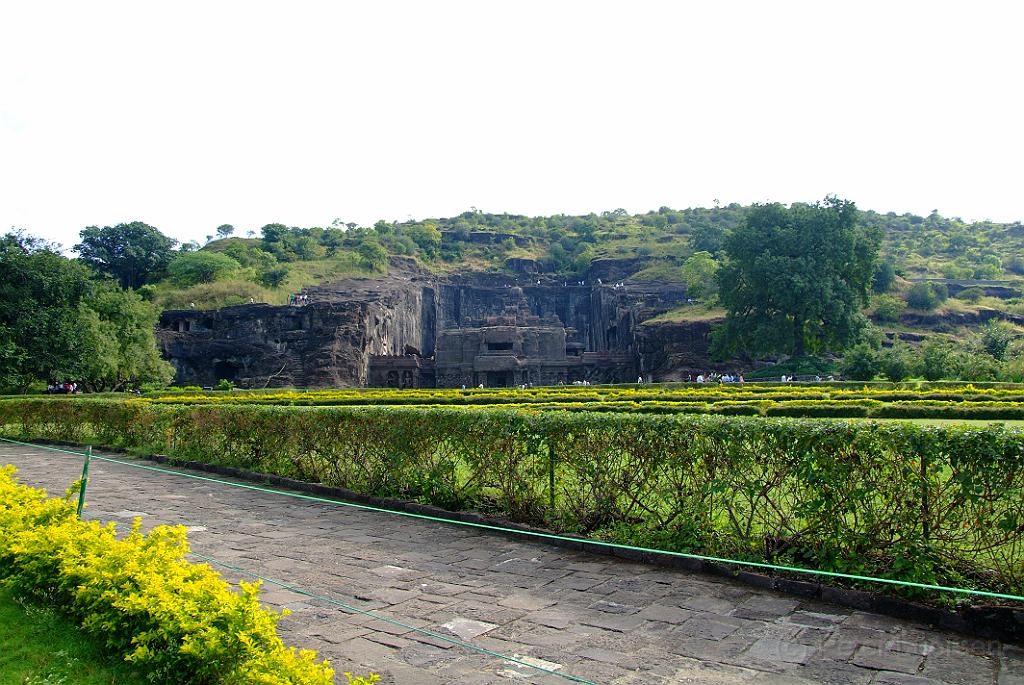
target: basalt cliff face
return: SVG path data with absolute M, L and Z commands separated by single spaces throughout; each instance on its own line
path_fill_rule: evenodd
M 224 378 L 244 387 L 328 387 L 388 385 L 397 387 L 536 384 L 580 381 L 617 382 L 668 378 L 688 371 L 680 365 L 702 369 L 707 325 L 640 325 L 645 321 L 686 301 L 685 288 L 673 284 L 608 282 L 602 278 L 569 280 L 524 274 L 513 276 L 486 274 L 438 277 L 420 271 L 407 262 L 395 260 L 388 276 L 377 279 L 351 279 L 307 290 L 307 304 L 296 306 L 245 305 L 215 310 L 174 310 L 163 312 L 157 334 L 164 354 L 178 370 L 178 384 L 211 385 Z M 602 265 L 604 275 L 613 275 L 608 265 Z

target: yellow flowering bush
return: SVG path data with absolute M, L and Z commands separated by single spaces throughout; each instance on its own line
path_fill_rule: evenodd
M 46 492 L 17 484 L 13 466 L 0 468 L 0 581 L 21 593 L 55 605 L 79 622 L 85 631 L 101 638 L 112 651 L 137 664 L 154 682 L 280 685 L 327 685 L 333 682 L 333 671 L 327 662 L 317 661 L 315 652 L 285 647 L 276 632 L 276 623 L 283 614 L 269 612 L 261 606 L 257 595 L 259 584 L 241 583 L 237 594 L 209 566 L 185 562 L 188 546 L 183 526 L 160 526 L 143 535 L 138 520 L 127 535 L 118 540 L 114 524 L 78 521 L 69 499 L 47 498 Z

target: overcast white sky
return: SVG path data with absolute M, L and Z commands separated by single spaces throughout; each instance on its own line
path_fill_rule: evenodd
M 759 201 L 813 201 L 833 192 L 865 208 L 1008 221 L 1024 219 L 1024 148 L 1020 2 L 968 2 L 521 2 L 18 2 L 0 0 L 0 231 L 12 225 L 71 247 L 83 226 L 143 220 L 179 239 L 200 239 L 229 222 L 242 232 L 273 222 L 306 226 L 452 215 L 468 209 L 529 214 L 598 212 L 624 206 L 628 211 Z

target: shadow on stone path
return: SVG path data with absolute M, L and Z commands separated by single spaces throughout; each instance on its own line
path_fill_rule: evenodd
M 94 460 L 88 494 L 88 517 L 126 523 L 141 515 L 146 528 L 162 523 L 187 525 L 193 551 L 412 626 L 450 635 L 482 648 L 535 663 L 600 685 L 797 683 L 1024 685 L 1024 649 L 994 641 L 973 640 L 913 623 L 773 593 L 721 579 L 584 554 L 471 529 L 256 492 Z M 380 672 L 384 683 L 471 685 L 572 682 L 566 679 L 462 648 L 368 616 L 354 615 L 332 605 L 268 585 L 261 596 L 266 603 L 294 611 L 278 625 L 286 643 L 318 650 L 340 672 Z M 59 493 L 80 476 L 81 460 L 72 455 L 0 442 L 0 464 L 15 464 L 22 482 Z M 232 581 L 240 575 L 220 569 Z

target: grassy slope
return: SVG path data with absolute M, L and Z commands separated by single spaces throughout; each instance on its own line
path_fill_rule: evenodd
M 8 590 L 0 588 L 0 685 L 56 685 L 65 683 L 79 685 L 143 685 L 148 682 L 127 665 L 104 656 L 99 644 L 81 633 L 76 626 L 53 610 L 32 605 L 24 606 L 15 601 Z

